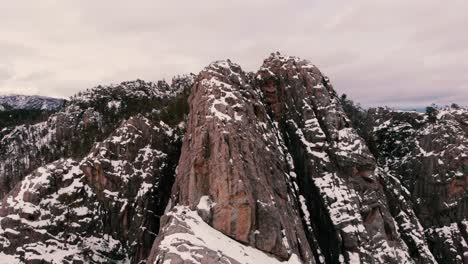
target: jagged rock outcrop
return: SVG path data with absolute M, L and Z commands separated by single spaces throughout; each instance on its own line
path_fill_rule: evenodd
M 305 262 L 314 264 L 312 251 L 308 245 L 302 226 L 291 180 L 290 169 L 274 124 L 269 118 L 257 92 L 249 83 L 249 78 L 237 65 L 228 61 L 220 61 L 211 64 L 198 75 L 189 100 L 191 112 L 189 117 L 172 198 L 172 204 L 186 206 L 192 210 L 198 210 L 203 219 L 215 229 L 236 240 L 271 254 L 282 260 L 300 257 Z M 163 232 L 155 245 L 156 258 L 160 263 L 170 259 L 175 262 L 184 260 L 184 256 L 175 254 L 179 248 L 175 247 L 166 248 L 161 246 L 168 242 L 170 235 Z M 178 221 L 169 215 L 168 223 Z M 194 251 L 191 257 L 204 261 L 196 256 Z M 162 230 L 174 232 L 170 227 Z M 185 233 L 191 230 L 181 230 Z
M 169 196 L 165 195 L 171 188 L 180 148 L 181 129 L 169 127 L 161 121 L 156 124 L 140 115 L 131 118 L 125 122 L 103 142 L 96 143 L 90 153 L 83 160 L 62 159 L 36 170 L 24 179 L 3 200 L 0 209 L 0 237 L 2 253 L 8 254 L 9 258 L 30 263 L 98 263 L 138 263 L 146 258 L 159 229 L 159 218 L 164 212 Z M 0 259 L 6 256 L 0 255 Z
M 389 210 L 382 187 L 378 180 L 378 172 L 375 160 L 365 143 L 352 127 L 340 104 L 340 100 L 326 77 L 310 62 L 293 57 L 284 57 L 278 54 L 272 54 L 264 63 L 255 78 L 256 84 L 263 91 L 270 113 L 278 123 L 293 159 L 301 201 L 303 205 L 311 241 L 321 252 L 318 259 L 323 256 L 327 263 L 337 263 L 341 261 L 371 263 L 402 263 L 411 261 L 407 248 L 402 240 Z
M 257 73 L 247 73 L 230 60 L 213 62 L 196 76 L 176 77 L 170 85 L 163 81 L 155 84 L 138 80 L 109 86 L 99 86 L 73 96 L 64 109 L 52 114 L 45 122 L 8 127 L 0 131 L 0 263 L 130 263 L 134 264 L 191 263 L 462 263 L 468 262 L 468 173 L 468 109 L 456 106 L 444 109 L 428 108 L 428 113 L 404 112 L 381 108 L 364 110 L 336 93 L 327 77 L 308 61 L 275 53 L 266 59 Z

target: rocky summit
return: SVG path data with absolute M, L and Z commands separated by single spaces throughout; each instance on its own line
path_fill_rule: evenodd
M 137 80 L 109 86 L 98 86 L 79 93 L 41 119 L 16 119 L 0 129 L 0 263 L 87 263 L 156 264 L 223 263 L 227 264 L 282 263 L 415 263 L 468 264 L 468 108 L 453 105 L 449 107 L 431 107 L 424 113 L 378 108 L 364 109 L 335 91 L 330 80 L 310 61 L 274 53 L 264 60 L 258 72 L 246 72 L 231 60 L 213 62 L 196 75 L 176 76 L 170 84 L 163 81 L 154 83 Z

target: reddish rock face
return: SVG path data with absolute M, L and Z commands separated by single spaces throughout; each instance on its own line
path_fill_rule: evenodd
M 455 179 L 450 182 L 448 186 L 448 198 L 453 198 L 458 196 L 462 196 L 466 189 L 467 191 L 468 187 L 468 176 L 465 176 L 461 179 Z
M 312 253 L 308 245 L 294 200 L 295 196 L 291 184 L 288 165 L 276 129 L 266 113 L 257 91 L 249 84 L 249 80 L 240 67 L 230 62 L 214 62 L 202 71 L 197 78 L 190 99 L 191 113 L 189 117 L 187 131 L 184 140 L 173 193 L 174 202 L 195 209 L 208 198 L 211 203 L 203 217 L 211 226 L 234 239 L 275 255 L 280 259 L 287 259 L 293 254 L 300 256 L 307 262 L 312 262 Z

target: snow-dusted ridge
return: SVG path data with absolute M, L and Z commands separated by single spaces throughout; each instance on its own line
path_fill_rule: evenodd
M 27 95 L 0 95 L 0 111 L 6 108 L 14 109 L 19 110 L 17 109 L 30 110 L 57 110 L 62 108 L 65 102 L 65 99 L 55 98 L 43 96 Z
M 194 75 L 183 75 L 172 78 L 171 85 L 164 81 L 152 82 L 148 82 L 140 79 L 122 82 L 118 84 L 100 85 L 94 87 L 80 92 L 70 98 L 72 103 L 78 103 L 95 102 L 109 98 L 108 102 L 112 102 L 112 104 L 119 104 L 119 101 L 125 98 L 137 98 L 141 97 L 160 98 L 164 98 L 174 96 L 181 92 L 186 88 L 185 84 L 193 82 Z

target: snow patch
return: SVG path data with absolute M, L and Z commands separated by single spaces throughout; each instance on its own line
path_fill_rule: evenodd
M 193 263 L 203 263 L 201 260 L 202 256 L 198 251 L 206 248 L 218 253 L 219 258 L 227 260 L 232 259 L 242 264 L 266 263 L 271 264 L 287 263 L 292 264 L 300 264 L 301 262 L 298 256 L 293 254 L 288 261 L 282 262 L 271 256 L 257 249 L 242 244 L 230 238 L 213 228 L 203 221 L 199 215 L 195 211 L 191 211 L 188 207 L 180 206 L 176 206 L 173 211 L 167 215 L 173 217 L 169 225 L 176 225 L 181 224 L 186 225 L 188 232 L 171 234 L 164 237 L 159 245 L 160 249 L 169 253 L 176 254 L 185 261 Z M 185 247 L 178 247 L 182 244 Z

